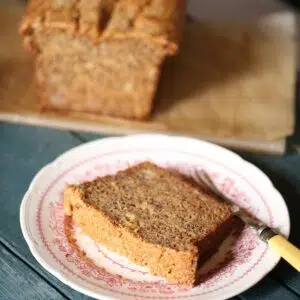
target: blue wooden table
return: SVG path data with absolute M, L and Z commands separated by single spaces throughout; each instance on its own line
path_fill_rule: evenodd
M 85 142 L 99 137 L 100 136 L 25 126 L 0 123 L 0 266 L 0 300 L 31 299 L 91 299 L 66 286 L 42 268 L 32 256 L 22 235 L 19 223 L 19 207 L 24 194 L 36 172 L 43 166 L 53 160 L 56 156 L 69 149 Z M 292 226 L 291 241 L 300 247 L 300 152 L 278 157 L 240 153 L 244 157 L 259 167 L 268 175 L 285 198 L 290 212 Z M 252 288 L 233 299 L 258 299 L 287 300 L 300 299 L 300 274 L 282 261 L 271 273 Z

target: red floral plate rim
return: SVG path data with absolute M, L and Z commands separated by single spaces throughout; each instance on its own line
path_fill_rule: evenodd
M 89 295 L 99 297 L 99 292 L 89 291 L 87 287 L 81 287 L 71 281 L 62 274 L 53 268 L 49 262 L 44 260 L 34 241 L 33 234 L 30 234 L 28 222 L 28 213 L 27 216 L 27 222 L 25 210 L 29 208 L 29 199 L 33 196 L 30 192 L 41 176 L 50 170 L 51 166 L 60 165 L 75 150 L 71 150 L 59 158 L 50 165 L 46 166 L 36 177 L 25 196 L 21 208 L 21 220 L 22 230 L 26 240 L 30 247 L 33 254 L 36 258 L 45 268 L 64 282 L 76 289 Z M 55 185 L 55 184 L 67 174 L 75 169 L 80 167 L 93 161 L 101 160 L 109 156 L 118 155 L 123 155 L 126 151 L 122 150 L 114 150 L 98 155 L 90 155 L 71 164 L 68 168 L 64 168 L 64 171 L 59 173 L 47 186 L 42 193 L 39 194 L 38 214 L 36 214 L 36 224 L 39 229 L 39 236 L 47 250 L 56 261 L 69 273 L 80 278 L 83 282 L 87 280 L 86 276 L 82 277 L 75 271 L 70 268 L 56 256 L 54 251 L 52 250 L 53 246 L 48 243 L 45 237 L 47 233 L 44 232 L 42 226 L 42 213 L 45 208 L 43 204 L 48 193 Z M 104 290 L 126 296 L 136 297 L 136 294 L 131 292 L 139 289 L 139 285 L 137 286 L 129 280 L 116 276 L 107 276 L 108 273 L 103 267 L 101 271 L 105 274 L 104 286 L 99 286 Z M 172 153 L 178 152 L 180 154 L 189 156 L 194 158 L 201 158 L 212 162 L 225 168 L 236 174 L 241 178 L 245 179 L 243 175 L 232 169 L 227 165 L 215 160 L 208 156 L 197 153 L 191 153 L 191 151 L 186 151 L 165 147 L 163 149 L 159 147 L 132 147 L 126 150 L 130 154 L 134 153 L 143 152 L 151 153 L 151 150 L 160 152 L 163 150 Z M 167 287 L 167 293 L 168 297 L 166 297 L 166 290 L 162 293 L 161 297 L 157 296 L 149 296 L 144 290 L 145 295 L 139 295 L 137 299 L 182 299 L 193 298 L 209 294 L 213 294 L 214 291 L 205 291 L 179 296 L 173 295 L 177 292 L 184 291 L 174 285 L 163 285 Z M 251 267 L 243 274 L 238 278 L 227 284 L 225 286 L 217 287 L 217 290 L 223 289 L 238 282 L 242 278 L 249 275 L 254 269 L 264 258 L 269 253 L 266 246 L 261 255 Z M 268 213 L 268 221 L 271 226 L 274 222 L 274 217 L 268 201 L 261 195 L 260 196 Z M 279 258 L 273 260 L 273 264 L 258 276 L 253 280 L 252 285 L 260 279 L 275 266 Z M 119 291 L 113 288 L 115 284 L 120 285 L 124 284 L 130 293 Z M 152 293 L 155 289 L 163 290 L 161 282 L 157 282 L 152 285 Z M 222 148 L 205 142 L 201 142 L 202 145 L 209 145 L 220 151 L 231 152 Z M 289 234 L 289 219 L 287 214 L 287 221 L 285 234 Z M 52 209 L 61 209 L 59 202 L 56 202 L 56 208 L 53 204 Z M 80 261 L 77 259 L 73 260 L 74 265 L 80 265 Z M 232 159 L 237 159 L 243 161 L 237 155 L 233 154 Z M 97 273 L 91 271 L 92 277 L 97 278 Z M 260 191 L 254 186 L 251 187 L 260 195 Z M 86 147 L 80 146 L 76 148 L 81 151 Z M 98 142 L 92 142 L 87 144 L 90 146 Z M 126 141 L 126 138 L 116 138 L 120 140 Z M 137 160 L 129 164 L 134 164 L 138 162 Z M 103 295 L 103 297 L 109 297 L 112 295 Z M 99 143 L 106 143 L 103 139 Z M 149 283 L 145 283 L 144 286 L 149 286 Z M 151 134 L 150 139 L 155 137 Z M 85 265 L 83 269 L 89 268 Z M 86 274 L 90 272 L 83 270 Z M 244 162 L 244 166 L 249 163 Z M 253 184 L 248 182 L 250 186 Z M 25 206 L 25 201 L 28 204 Z M 139 138 L 135 136 L 132 138 Z

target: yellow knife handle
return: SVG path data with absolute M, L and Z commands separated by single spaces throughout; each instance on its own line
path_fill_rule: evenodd
M 291 265 L 299 272 L 300 272 L 300 249 L 299 249 L 291 243 L 284 237 L 281 235 L 276 233 L 271 229 L 267 227 L 266 227 L 261 230 L 260 237 L 263 240 L 268 243 L 269 247 L 273 250 L 284 259 Z
M 280 235 L 275 235 L 268 240 L 268 244 L 271 249 L 273 250 L 289 263 L 291 265 L 299 272 L 300 272 L 300 249 L 299 249 L 291 243 L 284 237 Z

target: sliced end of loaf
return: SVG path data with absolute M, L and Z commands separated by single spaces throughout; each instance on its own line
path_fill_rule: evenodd
M 59 33 L 36 34 L 36 42 L 43 51 L 36 59 L 36 82 L 38 86 L 38 93 L 42 108 L 50 110 L 75 111 L 137 119 L 142 119 L 149 116 L 160 75 L 160 68 L 164 59 L 164 55 L 154 47 L 139 40 L 110 40 L 94 46 L 89 40 L 83 37 L 74 37 Z

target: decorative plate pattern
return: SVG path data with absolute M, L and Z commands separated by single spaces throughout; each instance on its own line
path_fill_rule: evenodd
M 133 264 L 125 258 L 109 251 L 86 236 L 75 225 L 70 224 L 72 233 L 76 239 L 78 248 L 86 254 L 84 259 L 69 241 L 66 234 L 66 225 L 63 209 L 62 192 L 67 184 L 81 182 L 114 173 L 145 160 L 149 160 L 163 167 L 174 169 L 197 180 L 197 175 L 200 170 L 205 169 L 222 192 L 235 202 L 269 225 L 278 229 L 285 235 L 289 234 L 290 226 L 288 212 L 284 201 L 268 179 L 262 172 L 233 153 L 216 145 L 188 138 L 159 135 L 138 135 L 126 137 L 109 138 L 85 144 L 67 152 L 45 167 L 37 174 L 24 197 L 20 212 L 21 227 L 25 238 L 34 256 L 48 271 L 78 291 L 99 299 L 223 299 L 236 295 L 253 285 L 271 270 L 277 263 L 279 258 L 269 250 L 267 246 L 259 240 L 254 232 L 248 228 L 234 232 L 228 237 L 214 257 L 201 268 L 201 284 L 194 288 L 188 288 L 168 283 L 164 279 L 150 275 L 147 269 Z

